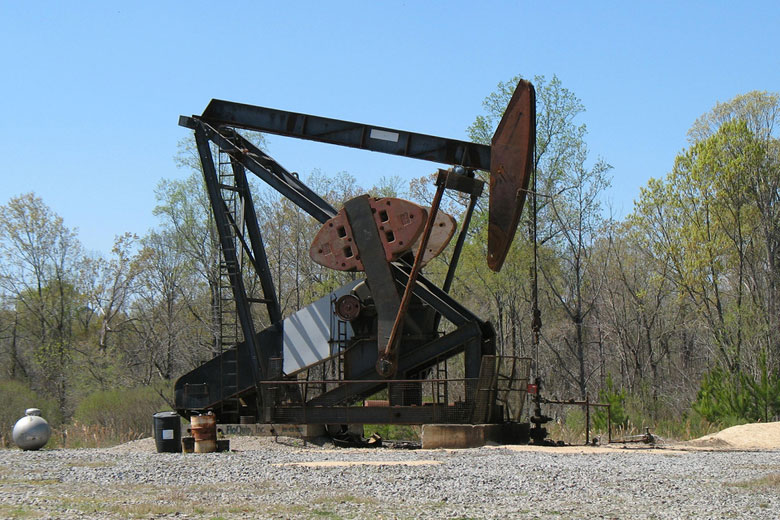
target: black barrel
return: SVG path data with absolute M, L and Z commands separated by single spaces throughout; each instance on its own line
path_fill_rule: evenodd
M 182 451 L 181 434 L 181 424 L 179 415 L 176 412 L 170 411 L 154 413 L 154 433 L 156 448 L 158 453 L 178 453 Z

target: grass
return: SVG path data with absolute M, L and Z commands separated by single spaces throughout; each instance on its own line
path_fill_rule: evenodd
M 712 423 L 699 416 L 692 415 L 683 419 L 673 420 L 669 419 L 654 421 L 648 418 L 640 418 L 635 422 L 630 420 L 624 425 L 617 426 L 613 425 L 612 434 L 613 443 L 635 436 L 644 435 L 646 425 L 652 434 L 666 440 L 684 441 L 698 438 L 702 436 L 718 432 L 728 425 Z M 579 408 L 571 407 L 566 414 L 557 415 L 558 409 L 546 412 L 559 417 L 545 426 L 549 433 L 549 438 L 556 441 L 560 440 L 573 445 L 581 445 L 585 443 L 585 414 Z M 591 440 L 597 437 L 605 444 L 608 438 L 608 433 L 606 429 L 600 430 L 596 429 L 592 420 L 590 435 Z
M 267 513 L 270 507 L 262 501 L 262 497 L 274 487 L 275 482 L 265 482 L 231 486 L 230 490 L 257 498 L 259 501 L 234 502 L 226 503 L 222 497 L 226 489 L 224 484 L 204 484 L 192 486 L 168 488 L 162 493 L 159 487 L 145 484 L 129 485 L 117 485 L 114 492 L 108 493 L 98 490 L 81 491 L 72 489 L 55 488 L 43 497 L 49 506 L 45 513 L 49 515 L 59 510 L 68 509 L 79 511 L 85 514 L 129 518 L 146 518 L 183 513 L 214 520 L 229 518 L 238 514 L 246 516 L 261 511 Z M 294 512 L 311 514 L 310 505 L 298 511 L 282 507 L 279 511 L 279 516 L 288 516 Z M 0 518 L 24 518 L 19 514 L 13 516 L 0 509 Z M 317 509 L 323 512 L 328 512 L 328 501 L 324 499 Z M 360 500 L 348 495 L 338 497 L 336 503 L 341 503 L 346 500 Z M 132 497 L 133 501 L 128 501 L 128 497 Z
M 752 490 L 775 490 L 780 491 L 780 473 L 775 473 L 756 479 L 730 484 L 731 486 Z
M 173 505 L 142 503 L 144 504 L 118 504 L 112 505 L 105 510 L 118 515 L 124 515 L 136 518 L 153 517 L 161 515 L 168 515 L 187 510 Z M 196 514 L 202 514 L 207 511 L 195 507 L 188 510 Z
M 371 508 L 378 503 L 375 499 L 348 492 L 336 492 L 330 495 L 316 495 L 306 504 L 277 504 L 267 500 L 281 484 L 271 480 L 241 484 L 231 484 L 230 489 L 238 495 L 246 498 L 231 502 L 224 502 L 225 484 L 205 484 L 169 487 L 163 490 L 158 486 L 147 484 L 129 484 L 114 483 L 100 489 L 89 486 L 73 485 L 52 479 L 28 477 L 18 478 L 5 468 L 0 468 L 0 486 L 13 493 L 24 493 L 31 485 L 44 492 L 40 496 L 44 508 L 23 505 L 13 506 L 0 504 L 0 518 L 17 519 L 48 517 L 56 517 L 66 510 L 72 510 L 88 516 L 97 516 L 140 519 L 182 513 L 201 518 L 216 520 L 253 515 L 260 512 L 280 517 L 301 517 L 321 519 L 341 519 L 340 509 L 345 508 L 349 511 L 348 517 L 354 516 L 355 509 Z M 110 461 L 75 460 L 70 464 L 74 467 L 97 467 L 112 465 Z
M 53 430 L 51 439 L 46 447 L 71 448 L 105 448 L 140 439 L 149 436 L 149 431 L 142 431 L 128 430 L 118 431 L 113 428 L 97 425 L 88 425 L 75 423 L 62 426 Z
M 112 461 L 88 461 L 78 460 L 69 463 L 70 467 L 77 467 L 96 468 L 111 467 L 115 465 L 116 463 Z
M 0 485 L 26 484 L 27 485 L 44 485 L 59 484 L 61 481 L 54 479 L 46 479 L 24 478 L 8 478 L 2 477 L 0 480 Z
M 322 497 L 318 498 L 312 501 L 313 504 L 321 505 L 351 503 L 373 505 L 377 503 L 375 499 L 368 497 L 359 497 L 349 494 L 334 495 L 336 496 Z
M 38 512 L 24 506 L 11 506 L 0 504 L 0 517 L 10 519 L 21 519 L 36 518 L 40 516 Z
M 213 504 L 199 503 L 188 500 L 159 500 L 160 496 L 154 496 L 148 492 L 135 494 L 134 498 L 144 497 L 144 501 L 137 503 L 127 503 L 124 496 L 110 496 L 94 497 L 82 496 L 76 497 L 72 495 L 66 498 L 54 496 L 48 498 L 55 502 L 57 508 L 71 509 L 89 514 L 100 513 L 117 515 L 124 518 L 146 518 L 174 514 L 178 512 L 188 512 L 201 515 L 205 513 L 212 514 L 218 514 L 226 512 L 226 508 Z

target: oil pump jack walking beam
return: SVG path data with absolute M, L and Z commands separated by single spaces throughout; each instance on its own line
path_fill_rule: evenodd
M 492 139 L 491 146 L 376 126 L 214 99 L 200 117 L 218 126 L 223 125 L 378 152 L 463 167 L 467 170 L 483 170 L 491 173 L 490 228 L 488 261 L 491 269 L 500 270 L 514 235 L 523 206 L 530 177 L 535 135 L 535 94 L 531 83 L 521 80 Z
M 476 169 L 490 172 L 488 266 L 498 272 L 514 237 L 527 189 L 535 136 L 535 102 L 532 84 L 521 80 L 489 146 L 399 130 L 213 99 L 201 116 L 180 117 L 180 125 L 194 130 L 195 136 L 243 341 L 178 380 L 175 387 L 176 408 L 183 414 L 213 408 L 224 422 L 245 414 L 270 422 L 385 422 L 408 423 L 441 422 L 484 422 L 494 418 L 497 375 L 493 328 L 448 295 L 470 217 L 484 184 L 473 175 Z M 438 171 L 437 202 L 446 188 L 466 193 L 471 199 L 443 287 L 436 286 L 420 273 L 423 264 L 445 247 L 454 231 L 454 220 L 434 207 L 426 209 L 401 199 L 356 197 L 338 211 L 291 173 L 235 130 L 246 129 L 449 164 L 451 169 Z M 305 313 L 321 312 L 315 303 L 288 318 L 282 317 L 246 175 L 247 169 L 323 225 L 311 248 L 312 259 L 335 269 L 365 271 L 366 282 L 350 284 L 332 294 L 325 314 L 336 315 L 351 333 L 335 354 L 329 343 L 333 343 L 333 330 L 329 339 L 311 328 L 293 333 L 297 323 L 306 323 Z M 442 360 L 465 352 L 466 411 L 461 406 L 454 415 L 447 403 L 421 408 L 419 377 Z M 318 394 L 299 384 L 301 374 L 336 358 L 344 372 L 341 380 L 322 381 Z M 346 405 L 388 387 L 393 413 Z M 271 326 L 257 333 L 251 304 L 265 304 Z M 228 159 L 230 183 L 219 175 L 210 142 Z M 263 298 L 250 298 L 243 279 L 254 274 L 259 279 Z M 437 329 L 441 317 L 452 323 L 454 330 L 441 336 Z M 237 211 L 225 199 L 237 193 L 241 205 Z M 238 402 L 235 410 L 224 405 L 229 399 Z

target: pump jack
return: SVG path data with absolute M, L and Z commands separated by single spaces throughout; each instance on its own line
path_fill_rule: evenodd
M 238 332 L 233 340 L 222 339 L 216 356 L 182 377 L 175 383 L 175 407 L 184 416 L 211 409 L 222 423 L 236 423 L 249 416 L 260 422 L 296 424 L 435 423 L 477 424 L 519 421 L 530 370 L 530 359 L 496 355 L 494 328 L 448 295 L 474 209 L 485 183 L 475 176 L 476 169 L 490 173 L 487 263 L 492 270 L 500 271 L 511 245 L 520 217 L 529 184 L 535 140 L 535 92 L 530 83 L 521 79 L 489 146 L 388 128 L 213 99 L 201 115 L 180 116 L 179 125 L 193 130 L 221 247 L 225 310 L 233 311 Z M 430 209 L 396 198 L 355 197 L 338 210 L 240 133 L 241 129 L 269 133 L 435 162 L 450 166 L 437 172 L 435 197 Z M 309 250 L 313 260 L 331 268 L 361 273 L 365 275 L 286 318 L 282 316 L 246 174 L 251 172 L 323 225 Z M 470 197 L 442 286 L 435 285 L 421 273 L 423 265 L 446 247 L 456 228 L 454 219 L 438 209 L 444 190 L 454 190 Z M 447 378 L 447 360 L 463 354 L 464 378 Z M 271 325 L 257 332 L 256 306 L 264 305 Z M 250 297 L 246 287 L 251 276 L 259 280 L 263 297 Z M 385 400 L 364 401 L 385 389 Z M 448 322 L 446 334 L 439 331 L 442 318 Z

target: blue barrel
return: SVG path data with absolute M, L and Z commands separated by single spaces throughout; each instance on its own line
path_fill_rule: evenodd
M 154 413 L 154 433 L 156 448 L 158 453 L 180 453 L 182 450 L 181 437 L 181 423 L 179 415 L 176 412 L 170 411 Z

